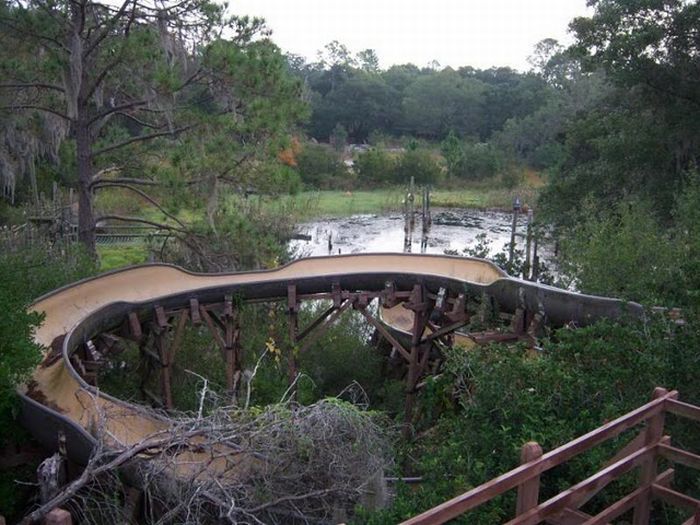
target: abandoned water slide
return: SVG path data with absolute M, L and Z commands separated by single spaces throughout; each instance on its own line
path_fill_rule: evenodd
M 95 444 L 94 426 L 100 417 L 112 438 L 122 446 L 135 444 L 168 427 L 168 420 L 142 411 L 136 406 L 103 393 L 86 381 L 83 370 L 77 370 L 72 355 L 101 333 L 159 317 L 159 312 L 189 312 L 193 305 L 223 304 L 232 295 L 244 301 L 288 299 L 291 311 L 304 299 L 334 299 L 336 311 L 349 307 L 361 310 L 372 321 L 366 305 L 377 299 L 384 312 L 381 317 L 392 332 L 409 332 L 417 316 L 423 316 L 425 323 L 419 327 L 421 335 L 437 302 L 453 310 L 464 309 L 464 292 L 487 294 L 495 299 L 503 310 L 512 312 L 521 309 L 540 313 L 549 325 L 560 326 L 570 322 L 585 325 L 602 318 L 618 318 L 625 315 L 643 315 L 639 305 L 614 299 L 583 295 L 510 277 L 494 265 L 484 260 L 445 256 L 408 254 L 363 254 L 300 259 L 274 270 L 221 274 L 194 274 L 171 265 L 153 264 L 121 269 L 66 286 L 38 299 L 31 308 L 45 314 L 44 322 L 35 334 L 35 341 L 47 349 L 44 361 L 36 368 L 31 379 L 21 390 L 22 408 L 21 421 L 46 448 L 57 449 L 59 432 L 66 436 L 67 453 L 73 461 L 85 465 Z M 431 328 L 437 335 L 449 335 L 460 323 Z M 196 453 L 189 453 L 186 459 L 190 464 L 197 461 Z M 423 300 L 417 304 L 417 292 Z

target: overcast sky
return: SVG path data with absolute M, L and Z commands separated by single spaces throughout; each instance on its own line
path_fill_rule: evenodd
M 315 58 L 317 50 L 332 40 L 338 40 L 354 52 L 369 48 L 376 49 L 382 67 L 410 62 L 423 67 L 435 59 L 443 66 L 449 65 L 455 67 L 470 65 L 475 67 L 508 66 L 522 70 L 529 69 L 527 58 L 538 41 L 551 36 L 565 42 L 571 41 L 567 31 L 569 20 L 588 12 L 584 0 L 232 0 L 230 5 L 233 13 L 263 16 L 273 31 L 273 40 L 285 51 L 299 54 L 311 59 Z

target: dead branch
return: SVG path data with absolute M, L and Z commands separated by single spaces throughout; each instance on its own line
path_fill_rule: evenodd
M 349 404 L 336 399 L 323 400 L 309 406 L 286 403 L 268 406 L 263 410 L 247 410 L 220 404 L 223 400 L 204 390 L 200 398 L 213 404 L 195 414 L 175 414 L 166 429 L 129 446 L 118 445 L 107 430 L 109 414 L 102 414 L 95 452 L 81 476 L 66 486 L 56 496 L 22 520 L 23 525 L 34 523 L 56 506 L 79 508 L 79 502 L 90 499 L 93 507 L 115 517 L 121 510 L 114 507 L 114 493 L 126 493 L 115 474 L 119 468 L 135 469 L 145 501 L 149 502 L 144 522 L 150 525 L 172 523 L 194 524 L 251 522 L 260 523 L 327 522 L 340 516 L 349 516 L 370 490 L 370 480 L 382 475 L 391 463 L 391 453 L 386 431 L 371 415 Z M 111 498 L 112 503 L 99 501 L 102 490 L 102 498 Z M 148 414 L 150 410 L 142 408 L 134 410 Z

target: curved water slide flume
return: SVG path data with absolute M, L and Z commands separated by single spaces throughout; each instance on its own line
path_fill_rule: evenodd
M 493 295 L 504 310 L 513 311 L 518 305 L 545 312 L 549 324 L 560 325 L 572 321 L 582 325 L 604 317 L 616 318 L 629 313 L 641 316 L 642 310 L 639 305 L 606 298 L 577 294 L 551 287 L 511 278 L 496 266 L 484 260 L 434 255 L 402 254 L 360 254 L 301 259 L 273 270 L 219 274 L 195 274 L 171 265 L 154 264 L 131 267 L 107 273 L 69 285 L 39 298 L 30 308 L 45 314 L 44 322 L 35 334 L 35 341 L 46 348 L 61 349 L 62 357 L 47 365 L 38 366 L 28 384 L 20 393 L 23 403 L 21 418 L 23 423 L 45 446 L 56 449 L 59 429 L 66 434 L 68 454 L 75 462 L 86 463 L 95 442 L 91 434 L 100 420 L 113 439 L 127 446 L 168 427 L 168 419 L 146 414 L 131 404 L 108 395 L 87 384 L 71 365 L 70 356 L 75 349 L 97 334 L 120 325 L 130 311 L 139 311 L 147 317 L 156 305 L 168 308 L 183 307 L 193 298 L 203 303 L 221 302 L 226 295 L 234 295 L 245 300 L 286 298 L 289 285 L 294 284 L 300 294 L 326 293 L 339 284 L 343 290 L 379 292 L 391 281 L 398 290 L 410 290 L 418 282 L 435 294 L 442 287 L 455 295 L 468 289 Z

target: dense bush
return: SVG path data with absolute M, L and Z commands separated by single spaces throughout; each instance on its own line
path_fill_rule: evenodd
M 41 295 L 63 285 L 94 273 L 95 269 L 93 261 L 77 248 L 62 249 L 40 246 L 36 248 L 0 254 L 0 448 L 7 442 L 24 443 L 28 438 L 14 420 L 18 398 L 15 393 L 17 385 L 25 380 L 41 358 L 41 349 L 33 341 L 33 333 L 40 324 L 43 316 L 39 313 L 29 313 L 27 309 L 32 301 Z M 18 488 L 15 479 L 34 481 L 34 465 L 27 465 L 0 473 L 0 508 L 5 516 L 9 519 L 21 510 L 29 494 L 24 486 Z
M 603 214 L 592 207 L 585 211 L 579 223 L 565 232 L 562 244 L 563 271 L 573 278 L 580 291 L 604 295 L 618 296 L 626 299 L 666 306 L 698 307 L 700 303 L 700 210 L 700 185 L 696 177 L 691 177 L 678 197 L 674 209 L 674 221 L 672 225 L 662 223 L 655 215 L 650 204 L 638 201 L 624 201 Z
M 408 184 L 412 176 L 417 184 L 437 184 L 442 179 L 442 169 L 438 161 L 431 151 L 417 147 L 408 149 L 400 156 L 395 172 L 395 182 L 401 184 Z
M 354 165 L 354 169 L 359 178 L 359 182 L 367 186 L 374 186 L 390 184 L 395 180 L 395 173 L 397 164 L 395 159 L 389 154 L 382 149 L 375 148 L 359 155 L 355 161 Z
M 347 177 L 347 171 L 336 151 L 328 146 L 317 144 L 309 143 L 304 146 L 297 159 L 298 169 L 303 183 L 308 187 L 316 189 L 326 189 L 331 188 L 342 182 L 343 177 Z
M 493 177 L 503 168 L 504 162 L 502 155 L 495 147 L 487 143 L 475 143 L 462 141 L 455 134 L 450 134 L 441 144 L 442 153 L 446 161 L 448 173 L 451 177 L 463 180 L 476 180 Z
M 692 403 L 700 403 L 700 388 L 696 379 L 700 369 L 696 350 L 700 343 L 700 323 L 692 319 L 685 325 L 675 325 L 659 317 L 646 323 L 632 322 L 622 325 L 605 322 L 577 330 L 561 329 L 545 342 L 541 354 L 534 358 L 521 350 L 496 345 L 469 352 L 456 349 L 448 353 L 444 374 L 428 381 L 428 387 L 421 397 L 424 426 L 417 441 L 405 449 L 402 475 L 421 475 L 425 481 L 415 488 L 401 487 L 392 508 L 370 518 L 371 523 L 398 522 L 518 466 L 520 445 L 533 440 L 539 442 L 546 451 L 561 445 L 650 400 L 653 387 L 660 386 L 679 389 L 682 399 Z M 541 501 L 598 470 L 634 434 L 630 430 L 608 445 L 596 448 L 544 476 Z M 513 516 L 515 495 L 514 491 L 456 522 L 482 525 L 505 522 Z M 696 427 L 674 419 L 667 423 L 667 431 L 678 442 L 691 449 L 700 445 Z M 601 494 L 587 509 L 593 511 L 625 494 L 636 481 L 633 476 Z M 699 488 L 697 476 L 677 478 L 677 488 L 691 493 Z

